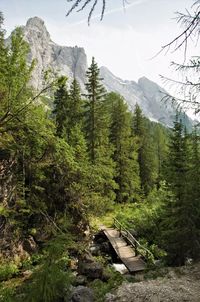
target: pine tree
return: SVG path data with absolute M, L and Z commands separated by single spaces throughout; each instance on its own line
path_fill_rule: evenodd
M 187 133 L 184 129 L 181 121 L 179 121 L 177 116 L 172 133 L 169 147 L 168 172 L 167 178 L 170 189 L 174 195 L 173 201 L 169 201 L 165 206 L 165 214 L 163 220 L 163 233 L 164 247 L 168 254 L 168 260 L 170 264 L 183 265 L 187 257 L 194 257 L 194 247 L 196 240 L 197 231 L 195 219 L 196 213 L 196 208 L 189 192 L 190 184 L 191 180 L 190 175 L 190 165 L 191 161 L 190 152 L 190 146 L 189 137 Z
M 146 118 L 144 117 L 140 108 L 137 104 L 136 104 L 133 116 L 133 133 L 138 139 L 139 144 L 138 153 L 138 158 L 140 175 L 141 183 L 141 187 L 146 195 L 148 194 L 153 187 L 156 181 L 157 174 L 156 167 L 153 145 L 153 142 L 146 124 L 147 122 Z
M 200 137 L 197 130 L 196 126 L 194 130 L 192 133 L 189 138 L 190 138 L 191 142 L 191 149 L 190 154 L 191 152 L 190 163 L 188 181 L 188 198 L 190 202 L 190 206 L 191 208 L 190 210 L 191 218 L 193 222 L 193 229 L 190 231 L 192 232 L 191 245 L 192 248 L 191 257 L 195 259 L 199 257 L 200 249 L 200 194 Z
M 86 107 L 86 129 L 88 145 L 88 148 L 91 160 L 94 164 L 97 156 L 97 148 L 103 145 L 104 138 L 108 135 L 108 118 L 103 106 L 105 98 L 105 89 L 101 83 L 101 79 L 99 74 L 100 72 L 98 66 L 93 57 L 91 65 L 86 73 L 87 80 L 86 87 L 87 92 L 86 96 L 88 101 Z
M 114 151 L 113 158 L 116 165 L 116 173 L 115 180 L 118 185 L 116 192 L 117 197 L 116 198 L 117 202 L 133 201 L 137 196 L 140 187 L 139 172 L 139 168 L 137 160 L 137 148 L 136 143 L 132 135 L 131 122 L 131 114 L 128 110 L 128 108 L 121 96 L 115 93 L 111 93 L 107 96 L 107 100 L 111 103 L 111 133 L 110 138 L 112 143 L 114 147 Z
M 66 131 L 68 114 L 68 107 L 69 97 L 66 85 L 67 79 L 65 76 L 62 76 L 58 79 L 57 84 L 58 82 L 58 87 L 54 95 L 54 105 L 53 114 L 55 118 L 56 128 L 56 132 L 57 136 L 61 137 L 65 137 L 67 140 L 67 135 Z
M 93 58 L 91 65 L 88 70 L 86 74 L 87 78 L 86 88 L 87 92 L 86 97 L 87 97 L 85 109 L 85 130 L 88 149 L 89 158 L 92 165 L 91 178 L 90 182 L 93 190 L 101 196 L 110 204 L 115 197 L 114 190 L 116 186 L 114 179 L 114 163 L 112 159 L 113 147 L 109 140 L 109 127 L 110 123 L 109 116 L 106 105 L 105 100 L 105 89 L 101 83 L 101 79 L 99 73 L 99 69 Z
M 188 138 L 187 133 L 183 134 L 184 130 L 182 123 L 182 121 L 178 121 L 178 115 L 174 124 L 173 132 L 171 137 L 171 141 L 169 147 L 169 156 L 168 171 L 168 175 L 167 179 L 170 184 L 170 186 L 176 197 L 179 201 L 180 202 L 184 199 L 186 180 L 188 169 L 188 159 L 187 148 Z
M 68 122 L 69 128 L 73 128 L 74 126 L 78 124 L 82 126 L 83 118 L 83 101 L 81 97 L 81 93 L 79 84 L 75 78 L 74 78 L 70 86 L 69 93 L 69 105 L 70 109 L 69 111 Z

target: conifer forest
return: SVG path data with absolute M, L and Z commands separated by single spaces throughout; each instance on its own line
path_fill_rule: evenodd
M 31 81 L 34 70 L 38 64 L 37 60 L 27 60 L 30 48 L 23 35 L 23 31 L 19 26 L 13 31 L 9 40 L 5 38 L 4 16 L 1 12 L 0 19 L 0 302 L 22 301 L 27 302 L 51 302 L 72 301 L 86 302 L 123 301 L 119 300 L 109 300 L 108 294 L 121 285 L 126 277 L 115 270 L 112 264 L 121 261 L 103 232 L 104 228 L 109 230 L 116 229 L 116 221 L 120 226 L 118 230 L 122 238 L 126 232 L 134 239 L 135 245 L 131 247 L 145 264 L 144 275 L 171 267 L 179 268 L 198 263 L 200 259 L 200 131 L 198 122 L 193 123 L 190 128 L 185 122 L 183 109 L 188 103 L 197 114 L 200 110 L 199 95 L 199 78 L 200 58 L 196 57 L 181 65 L 174 66 L 177 71 L 194 72 L 198 82 L 191 82 L 188 75 L 185 83 L 181 83 L 187 95 L 177 106 L 172 128 L 149 119 L 137 102 L 133 108 L 128 105 L 124 97 L 115 91 L 108 91 L 104 86 L 97 61 L 93 56 L 85 75 L 85 84 L 83 88 L 74 74 L 73 78 L 65 74 L 57 74 L 50 69 L 44 71 L 42 84 L 38 90 L 32 86 Z M 199 36 L 199 0 L 195 4 L 195 16 L 180 16 L 184 33 L 171 44 L 163 47 L 176 47 L 189 41 L 191 30 L 193 37 Z M 69 1 L 74 7 L 69 14 L 79 5 L 83 5 L 83 12 L 88 1 Z M 78 298 L 73 292 L 80 287 L 85 287 Z M 103 1 L 102 18 L 106 13 L 106 1 Z M 92 20 L 95 2 L 88 18 Z M 130 273 L 128 278 L 132 280 L 136 275 Z M 171 102 L 170 97 L 166 96 L 164 102 Z M 150 299 L 136 301 L 154 301 Z M 182 301 L 200 301 L 196 300 L 179 300 Z M 146 250 L 148 257 L 143 254 Z

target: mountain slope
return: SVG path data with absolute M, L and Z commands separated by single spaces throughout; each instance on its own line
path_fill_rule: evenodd
M 104 80 L 103 81 L 104 85 L 108 91 L 114 91 L 120 94 L 124 97 L 128 104 L 131 110 L 133 110 L 136 103 L 142 108 L 143 112 L 150 120 L 154 121 L 159 122 L 167 126 L 173 126 L 173 122 L 176 114 L 176 110 L 174 106 L 169 102 L 164 102 L 163 97 L 168 93 L 157 84 L 144 77 L 140 78 L 137 83 L 134 81 L 123 80 L 118 77 L 114 75 L 105 67 L 101 67 L 101 75 Z M 186 124 L 191 125 L 191 122 L 187 116 L 182 116 Z

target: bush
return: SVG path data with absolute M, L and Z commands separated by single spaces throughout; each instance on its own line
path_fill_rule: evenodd
M 0 281 L 4 281 L 9 279 L 14 276 L 15 276 L 19 273 L 19 269 L 18 269 L 17 265 L 12 262 L 8 263 L 1 263 L 0 266 Z
M 34 272 L 31 278 L 29 283 L 24 290 L 25 294 L 25 298 L 23 298 L 23 301 L 30 302 L 52 302 L 56 301 L 66 295 L 67 290 L 69 293 L 69 288 L 73 281 L 73 277 L 71 273 L 67 268 L 68 263 L 69 259 L 67 255 L 66 248 L 66 244 L 67 240 L 66 235 L 58 237 L 51 241 L 44 252 L 44 257 L 42 262 Z
M 12 302 L 16 301 L 14 297 L 15 291 L 15 289 L 13 288 L 7 288 L 2 286 L 4 285 L 0 284 L 0 302 Z

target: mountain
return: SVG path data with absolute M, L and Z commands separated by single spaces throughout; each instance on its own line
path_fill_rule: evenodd
M 76 77 L 80 84 L 82 88 L 84 87 L 85 77 L 85 72 L 87 68 L 87 58 L 84 49 L 76 46 L 72 47 L 62 46 L 58 45 L 51 40 L 49 32 L 47 30 L 43 20 L 37 17 L 28 19 L 26 26 L 21 27 L 23 31 L 25 39 L 30 45 L 30 54 L 28 60 L 30 61 L 36 59 L 37 63 L 36 67 L 33 73 L 33 78 L 32 83 L 34 87 L 38 89 L 41 88 L 42 82 L 42 78 L 43 72 L 49 68 L 58 73 L 66 75 L 70 78 Z
M 164 100 L 164 96 L 168 95 L 167 91 L 162 88 L 157 84 L 151 81 L 145 77 L 139 78 L 138 82 L 132 81 L 124 80 L 114 75 L 105 67 L 101 67 L 100 71 L 102 76 L 104 85 L 108 91 L 113 91 L 117 92 L 123 96 L 126 100 L 128 104 L 130 109 L 133 110 L 137 102 L 141 108 L 142 108 L 143 112 L 150 120 L 161 123 L 168 126 L 172 126 L 173 122 L 176 112 L 175 107 L 169 102 L 166 103 Z
M 76 46 L 72 47 L 62 46 L 58 45 L 52 41 L 43 20 L 37 17 L 33 17 L 28 20 L 25 26 L 21 26 L 25 39 L 30 44 L 30 53 L 28 59 L 29 63 L 32 59 L 36 59 L 37 63 L 35 70 L 33 71 L 32 84 L 36 89 L 40 89 L 42 85 L 43 72 L 50 68 L 56 73 L 66 75 L 70 80 L 75 76 L 84 92 L 85 75 L 87 68 L 87 58 L 84 49 Z M 122 95 L 128 103 L 130 110 L 134 110 L 134 106 L 137 102 L 144 113 L 150 120 L 158 122 L 171 127 L 176 113 L 175 108 L 169 103 L 166 105 L 163 101 L 163 97 L 167 92 L 157 84 L 144 77 L 140 78 L 138 82 L 123 80 L 114 75 L 105 67 L 101 67 L 100 70 L 104 85 L 108 91 L 115 91 Z M 186 124 L 191 125 L 191 122 L 186 115 Z

